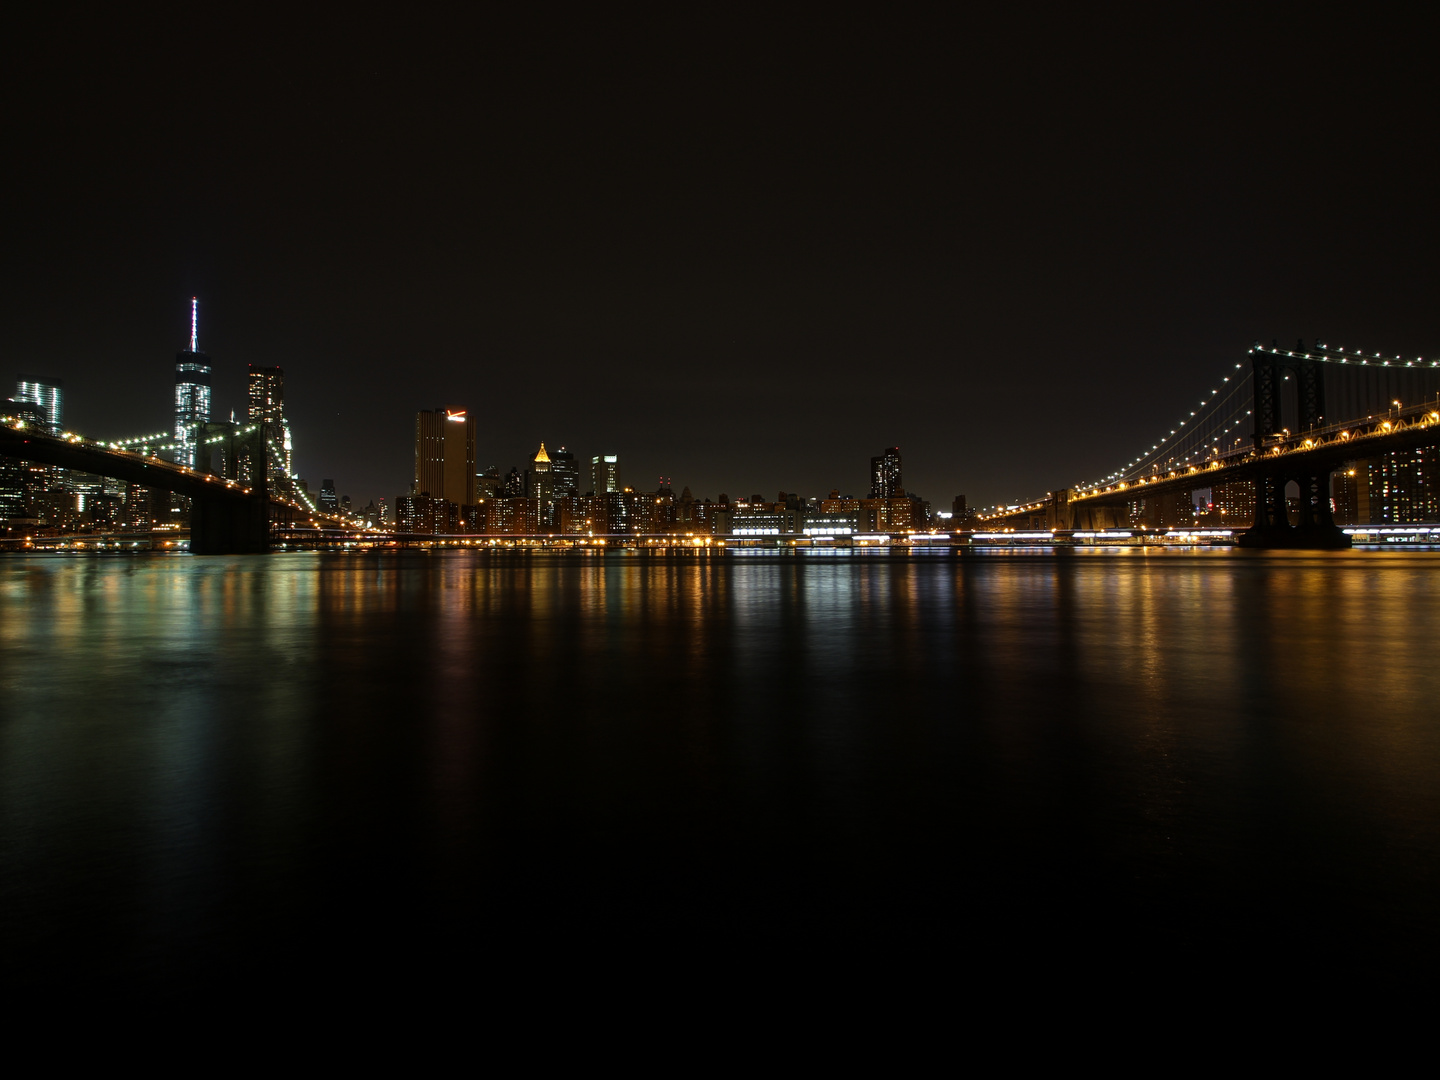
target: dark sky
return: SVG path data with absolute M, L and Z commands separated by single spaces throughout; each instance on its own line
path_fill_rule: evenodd
M 1038 4 L 991 14 L 959 7 L 793 15 L 723 4 L 668 14 L 555 6 L 526 23 L 396 8 L 384 21 L 298 20 L 283 9 L 125 11 L 111 23 L 74 15 L 10 31 L 4 49 L 4 229 L 0 351 L 8 368 L 63 376 L 71 428 L 106 438 L 168 427 L 175 352 L 188 340 L 188 297 L 201 297 L 201 345 L 214 360 L 217 414 L 242 411 L 245 364 L 282 364 L 300 474 L 365 500 L 404 492 L 412 475 L 414 410 L 466 406 L 478 416 L 480 464 L 520 465 L 540 444 L 621 455 L 624 482 L 651 489 L 662 473 L 699 494 L 865 492 L 869 456 L 898 443 L 908 486 L 944 508 L 961 491 L 974 503 L 1014 500 L 1109 472 L 1150 444 L 1257 339 L 1317 340 L 1410 355 L 1437 353 L 1437 85 L 1432 24 L 1368 15 L 1320 24 L 1315 8 L 1200 5 L 1088 8 L 1060 19 Z

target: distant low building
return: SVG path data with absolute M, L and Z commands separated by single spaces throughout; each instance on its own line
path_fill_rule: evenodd
M 860 513 L 858 509 L 853 511 L 828 511 L 819 510 L 805 515 L 801 530 L 805 535 L 813 537 L 838 537 L 851 536 L 861 532 L 860 523 Z

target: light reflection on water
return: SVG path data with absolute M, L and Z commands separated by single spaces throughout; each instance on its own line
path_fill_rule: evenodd
M 1157 939 L 1204 956 L 1222 944 L 1312 950 L 1317 933 L 1355 961 L 1381 965 L 1436 945 L 1429 917 L 1440 894 L 1435 574 L 1440 554 L 1392 552 L 1278 553 L 1123 551 L 1028 556 L 587 558 L 469 554 L 228 559 L 10 557 L 0 562 L 0 897 L 11 980 L 45 982 L 57 949 L 98 977 L 199 978 L 305 949 L 337 952 L 357 924 L 493 957 L 536 948 L 535 926 L 569 950 L 599 947 L 616 933 L 630 943 L 711 942 L 715 950 L 804 948 L 826 955 L 987 955 L 977 924 L 1056 950 Z

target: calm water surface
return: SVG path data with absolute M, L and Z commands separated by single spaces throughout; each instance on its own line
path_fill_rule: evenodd
M 433 554 L 240 558 L 7 556 L 0 560 L 0 948 L 7 989 L 75 982 L 188 989 L 249 976 L 349 980 L 392 974 L 635 961 L 701 972 L 717 965 L 792 964 L 810 971 L 958 964 L 995 973 L 1090 961 L 1142 970 L 1158 965 L 1389 969 L 1440 958 L 1433 916 L 1440 904 L 1440 554 L 1103 551 L 1059 554 L 667 558 Z

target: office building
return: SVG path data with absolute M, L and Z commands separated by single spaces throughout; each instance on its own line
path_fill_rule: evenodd
M 339 504 L 333 479 L 325 478 L 322 482 L 319 495 L 319 505 L 321 509 L 329 513 L 338 512 Z
M 1360 524 L 1414 524 L 1440 521 L 1440 450 L 1434 447 L 1422 447 L 1416 449 L 1392 452 L 1364 462 L 1368 489 L 1366 502 L 1368 513 L 1360 520 Z
M 554 478 L 551 468 L 551 460 L 542 441 L 539 449 L 525 475 L 525 495 L 538 500 L 541 528 L 552 525 L 554 513 Z
M 17 380 L 17 389 L 14 402 L 28 402 L 43 411 L 42 429 L 57 437 L 63 430 L 63 384 L 61 380 L 42 376 L 20 374 Z
M 20 520 L 34 517 L 34 509 L 46 487 L 47 467 L 5 456 L 0 456 L 0 520 Z M 44 429 L 48 427 L 48 416 L 43 406 L 27 400 L 6 400 L 0 410 L 6 420 L 23 422 L 26 426 Z
M 415 493 L 461 505 L 470 505 L 476 502 L 476 423 L 464 410 L 435 409 L 417 412 L 416 419 L 415 461 Z
M 542 497 L 552 489 L 551 460 L 542 441 L 538 451 L 532 460 L 530 468 L 526 472 L 526 494 L 531 496 Z M 539 488 L 545 488 L 543 493 Z
M 476 488 L 477 498 L 492 498 L 497 497 L 502 493 L 503 483 L 499 473 L 498 466 L 490 465 L 487 469 L 477 475 L 476 482 Z
M 198 299 L 192 297 L 192 311 L 190 344 L 188 349 L 179 353 L 176 358 L 174 403 L 175 463 L 194 468 L 196 461 L 196 446 L 199 435 L 198 425 L 209 422 L 212 400 L 210 356 L 198 350 Z
M 58 436 L 64 429 L 64 400 L 62 380 L 43 376 L 20 374 L 17 379 L 17 389 L 13 406 L 21 410 L 31 409 L 35 411 L 24 416 L 28 424 L 41 431 Z M 30 512 L 44 514 L 45 496 L 65 491 L 68 484 L 68 470 L 55 466 L 22 463 L 24 482 Z M 14 489 L 13 477 L 7 487 Z
M 1255 485 L 1253 481 L 1246 480 L 1213 485 L 1211 491 L 1209 516 L 1213 523 L 1227 526 L 1246 527 L 1253 524 L 1255 516 Z
M 562 497 L 582 494 L 580 486 L 579 464 L 574 454 L 562 446 L 550 455 L 550 466 L 554 495 L 557 499 Z
M 283 369 L 277 366 L 259 366 L 252 364 L 248 366 L 248 420 L 252 423 L 280 423 L 285 419 Z
M 397 531 L 406 533 L 443 534 L 449 531 L 449 504 L 444 500 L 422 495 L 397 496 L 396 505 L 396 523 Z
M 293 474 L 293 445 L 290 427 L 284 408 L 284 372 L 279 366 L 259 366 L 251 364 L 248 368 L 248 421 L 252 424 L 260 424 L 266 426 L 265 437 L 278 452 L 278 456 L 267 453 L 267 468 L 271 492 L 289 496 L 290 478 Z
M 901 456 L 899 447 L 886 448 L 883 454 L 871 459 L 871 469 L 872 483 L 870 497 L 887 499 L 899 497 L 904 493 L 901 468 Z
M 1347 463 L 1331 476 L 1331 500 L 1333 519 L 1337 525 L 1344 526 L 1369 523 L 1370 512 L 1368 475 L 1370 462 L 1361 461 Z
M 592 457 L 590 465 L 590 492 L 597 495 L 621 491 L 618 455 L 597 455 Z

